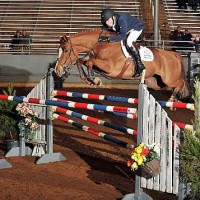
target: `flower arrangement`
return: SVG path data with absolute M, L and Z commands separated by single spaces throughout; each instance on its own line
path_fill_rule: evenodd
M 21 130 L 22 129 L 24 130 L 22 131 L 28 135 L 28 139 L 33 139 L 33 134 L 38 128 L 39 127 L 37 115 L 34 111 L 30 104 L 23 103 L 19 103 L 16 108 L 16 109 L 18 112 L 18 114 L 23 118 L 19 121 L 18 126 Z
M 154 173 L 154 176 L 159 173 L 159 165 L 158 167 L 159 162 L 158 163 L 157 161 L 159 161 L 159 156 L 158 153 L 159 147 L 154 144 L 150 145 L 152 146 L 147 146 L 142 142 L 140 145 L 134 148 L 131 154 L 131 160 L 130 158 L 127 162 L 128 167 L 132 167 L 130 168 L 134 171 L 137 171 L 138 169 L 142 169 L 146 167 L 150 167 L 149 163 L 154 163 L 152 161 L 156 160 L 156 164 L 155 162 L 154 164 L 157 165 L 150 169 L 151 174 L 152 173 Z M 155 170 L 155 172 L 152 171 Z

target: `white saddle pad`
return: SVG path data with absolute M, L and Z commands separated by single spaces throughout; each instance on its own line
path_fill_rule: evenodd
M 140 55 L 142 61 L 153 61 L 154 57 L 153 53 L 152 52 L 149 48 L 141 46 L 140 47 L 139 51 Z M 123 41 L 121 41 L 121 46 L 123 53 L 126 58 L 131 57 L 129 53 L 127 52 L 126 48 L 123 43 Z

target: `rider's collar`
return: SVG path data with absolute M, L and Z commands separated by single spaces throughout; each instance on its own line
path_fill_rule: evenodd
M 115 32 L 116 30 L 115 26 L 116 24 L 116 16 L 113 16 L 112 20 L 113 18 L 113 24 L 112 28 Z

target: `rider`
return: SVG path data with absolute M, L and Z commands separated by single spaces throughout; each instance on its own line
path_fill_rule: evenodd
M 128 52 L 129 52 L 136 63 L 135 71 L 132 77 L 136 77 L 140 76 L 144 68 L 144 66 L 141 60 L 138 49 L 134 46 L 132 44 L 134 41 L 135 43 L 137 39 L 141 34 L 143 30 L 144 26 L 144 22 L 128 14 L 122 13 L 116 13 L 111 9 L 103 9 L 101 13 L 101 22 L 103 26 L 103 30 L 104 29 L 108 31 L 116 32 L 117 34 L 118 35 L 109 37 L 105 36 L 100 36 L 99 40 L 100 42 L 104 41 L 113 42 L 124 40 L 126 39 L 126 44 Z

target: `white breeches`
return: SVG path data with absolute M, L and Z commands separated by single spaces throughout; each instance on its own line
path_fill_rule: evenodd
M 129 31 L 129 34 L 127 38 L 127 43 L 128 47 L 132 47 L 132 43 L 136 41 L 141 34 L 143 30 L 138 31 L 133 29 Z

